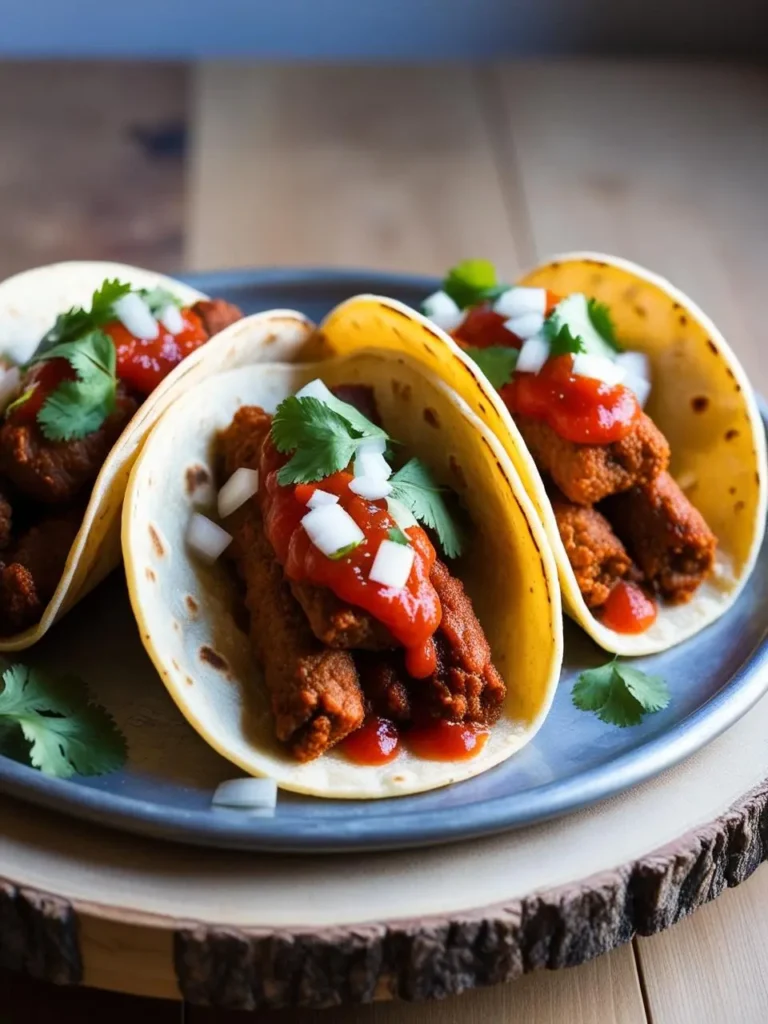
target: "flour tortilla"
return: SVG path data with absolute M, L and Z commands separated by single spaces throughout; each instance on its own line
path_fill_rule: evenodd
M 555 563 L 533 507 L 503 447 L 452 388 L 413 359 L 404 345 L 394 356 L 373 328 L 343 358 L 326 358 L 333 345 L 332 331 L 318 336 L 304 320 L 304 336 L 285 343 L 289 314 L 275 314 L 273 329 L 284 363 L 264 363 L 264 318 L 248 318 L 209 343 L 208 357 L 223 371 L 183 395 L 158 421 L 131 472 L 123 514 L 123 546 L 130 597 L 143 641 L 168 690 L 188 721 L 213 748 L 248 773 L 273 777 L 281 788 L 321 797 L 370 799 L 425 791 L 476 775 L 509 757 L 531 739 L 543 721 L 553 697 L 562 661 L 561 607 Z M 300 765 L 276 740 L 268 699 L 243 626 L 244 606 L 233 566 L 225 558 L 208 568 L 186 550 L 184 538 L 189 518 L 201 499 L 193 484 L 213 472 L 215 438 L 243 404 L 256 404 L 273 413 L 280 401 L 317 376 L 330 385 L 360 382 L 373 386 L 385 428 L 403 444 L 403 456 L 417 455 L 430 465 L 437 477 L 456 490 L 472 519 L 466 553 L 453 567 L 467 587 L 493 649 L 494 661 L 509 686 L 504 712 L 480 756 L 463 762 L 440 763 L 402 754 L 394 763 L 377 767 L 356 766 L 334 749 L 312 762 Z M 347 317 L 355 319 L 355 302 L 346 304 Z
M 120 563 L 120 509 L 130 470 L 139 448 L 153 421 L 173 398 L 185 375 L 193 372 L 200 358 L 198 352 L 178 367 L 146 400 L 126 427 L 104 464 L 94 485 L 81 527 L 70 550 L 60 582 L 40 621 L 22 633 L 0 638 L 0 652 L 18 651 L 29 647 L 42 637 L 56 620 L 60 618 Z M 89 307 L 92 294 L 106 278 L 118 278 L 138 288 L 164 287 L 188 306 L 207 297 L 195 289 L 155 272 L 112 262 L 65 262 L 33 269 L 19 274 L 0 283 L 0 356 L 18 363 L 24 363 L 34 354 L 43 336 L 53 325 L 58 315 L 75 305 Z
M 469 407 L 498 437 L 526 485 L 558 562 L 564 608 L 602 648 L 625 656 L 644 655 L 665 650 L 696 634 L 724 614 L 734 603 L 754 567 L 765 530 L 767 478 L 765 434 L 753 392 L 742 366 L 718 329 L 694 302 L 664 279 L 628 261 L 602 254 L 583 252 L 554 257 L 523 276 L 518 284 L 548 289 L 562 296 L 580 291 L 608 304 L 623 348 L 645 352 L 650 360 L 653 387 L 646 411 L 670 441 L 672 456 L 670 471 L 719 539 L 715 575 L 701 586 L 689 604 L 674 606 L 660 604 L 657 621 L 647 632 L 635 636 L 617 633 L 603 626 L 585 605 L 559 535 L 554 515 L 540 475 L 506 407 L 482 373 L 451 338 L 419 314 L 398 303 L 373 296 L 356 298 L 354 325 L 343 306 L 336 309 L 325 325 L 339 355 L 358 343 L 358 338 L 381 323 L 388 325 L 391 350 L 406 349 L 460 393 Z

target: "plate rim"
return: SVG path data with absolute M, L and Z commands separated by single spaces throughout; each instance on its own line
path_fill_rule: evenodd
M 333 818 L 292 816 L 252 819 L 209 810 L 188 810 L 48 777 L 34 769 L 0 756 L 0 793 L 64 814 L 124 831 L 200 847 L 283 853 L 329 853 L 417 848 L 441 842 L 463 841 L 519 828 L 576 811 L 635 786 L 676 765 L 721 734 L 752 708 L 768 689 L 768 630 L 724 686 L 709 700 L 676 725 L 627 752 L 566 779 L 534 787 L 513 796 L 501 795 L 466 806 L 458 817 L 453 806 L 426 812 L 417 808 L 392 816 L 392 800 L 377 801 L 383 813 L 355 819 L 353 829 Z M 273 268 L 241 268 L 177 275 L 180 280 L 204 290 L 251 285 L 316 285 L 367 282 L 366 291 L 378 282 L 384 291 L 397 287 L 433 289 L 440 281 L 432 276 L 349 268 L 277 267 Z M 758 395 L 761 417 L 768 430 L 768 404 Z

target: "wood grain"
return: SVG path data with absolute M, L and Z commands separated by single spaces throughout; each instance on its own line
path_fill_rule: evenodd
M 240 265 L 343 265 L 439 273 L 453 262 L 475 253 L 490 256 L 508 276 L 518 271 L 515 232 L 500 184 L 488 123 L 473 71 L 466 67 L 282 67 L 204 64 L 196 74 L 188 215 L 187 264 L 196 269 Z
M 428 1004 L 381 1003 L 371 1006 L 356 1006 L 320 1011 L 267 1011 L 259 1014 L 259 1024 L 407 1024 L 516 1024 L 523 1021 L 529 1024 L 642 1024 L 646 1022 L 631 947 L 625 946 L 581 968 L 554 972 L 539 972 L 510 985 L 467 993 L 456 998 Z M 186 1007 L 186 1024 L 235 1024 L 246 1019 L 244 1014 L 191 1006 Z
M 0 277 L 28 267 L 71 258 L 112 259 L 172 271 L 180 266 L 183 210 L 183 150 L 186 109 L 186 72 L 182 65 L 122 63 L 23 63 L 0 63 L 0 125 L 2 129 L 2 156 L 0 169 Z

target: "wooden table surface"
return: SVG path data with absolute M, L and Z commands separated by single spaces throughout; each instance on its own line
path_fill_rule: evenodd
M 548 252 L 586 247 L 624 255 L 670 277 L 709 311 L 743 359 L 756 387 L 768 391 L 763 339 L 768 272 L 768 73 L 759 69 L 697 64 L 572 62 L 552 64 L 390 68 L 119 65 L 0 65 L 0 274 L 63 257 L 117 258 L 166 269 L 274 264 L 349 265 L 437 273 L 466 255 L 488 256 L 507 279 Z M 580 968 L 532 975 L 505 987 L 472 993 L 432 1006 L 394 1005 L 259 1015 L 268 1024 L 380 1024 L 502 1022 L 597 1024 L 752 1024 L 768 1020 L 768 871 L 764 866 L 746 883 L 660 936 L 638 940 Z M 89 990 L 59 990 L 0 973 L 0 1023 L 97 1019 L 204 1023 L 236 1019 L 237 1015 Z

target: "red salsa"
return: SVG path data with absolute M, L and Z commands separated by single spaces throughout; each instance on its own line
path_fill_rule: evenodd
M 159 336 L 151 340 L 141 340 L 134 337 L 119 320 L 104 326 L 104 332 L 112 338 L 117 354 L 117 376 L 132 390 L 144 396 L 148 396 L 176 365 L 208 340 L 208 335 L 200 317 L 190 309 L 181 310 L 183 329 L 177 334 L 171 333 L 158 321 Z
M 401 730 L 397 724 L 387 719 L 374 716 L 367 719 L 359 729 L 349 735 L 338 746 L 347 758 L 357 764 L 373 766 L 389 763 L 398 756 L 403 746 L 417 756 L 427 760 L 440 761 L 455 761 L 468 760 L 478 755 L 486 744 L 489 734 L 489 728 L 469 723 L 457 723 L 435 718 Z
M 19 396 L 19 404 L 9 410 L 7 417 L 10 422 L 19 425 L 32 424 L 48 396 L 66 381 L 75 380 L 76 374 L 67 359 L 57 358 L 34 365 L 25 376 L 23 393 Z M 28 399 L 23 397 L 29 393 Z
M 344 739 L 340 744 L 340 748 L 349 760 L 361 765 L 378 765 L 385 764 L 395 759 L 400 751 L 400 738 L 397 726 L 387 719 L 374 716 L 365 720 L 362 726 Z
M 621 580 L 613 587 L 604 606 L 600 617 L 603 625 L 617 632 L 627 634 L 637 634 L 646 631 L 655 621 L 657 614 L 657 605 L 637 584 Z
M 489 303 L 484 303 L 468 309 L 463 321 L 453 333 L 454 338 L 465 345 L 477 348 L 485 348 L 495 346 L 519 348 L 523 341 L 503 326 L 508 317 L 495 312 Z M 547 290 L 545 316 L 553 310 L 560 300 L 554 293 Z
M 405 650 L 407 671 L 414 678 L 425 678 L 436 670 L 436 653 L 433 636 L 440 623 L 442 611 L 439 598 L 429 578 L 437 555 L 423 528 L 414 526 L 405 531 L 415 552 L 414 564 L 405 587 L 399 590 L 370 581 L 369 573 L 380 544 L 396 524 L 383 501 L 366 500 L 348 489 L 353 476 L 343 470 L 317 484 L 281 486 L 277 480 L 277 472 L 287 460 L 268 439 L 263 446 L 261 460 L 261 492 L 265 521 L 265 531 L 288 579 L 327 587 L 341 600 L 365 610 L 386 627 Z M 307 511 L 306 502 L 317 487 L 339 496 L 339 503 L 363 531 L 365 539 L 349 553 L 337 559 L 327 558 L 312 542 L 300 523 Z
M 598 380 L 572 374 L 573 356 L 563 355 L 549 359 L 538 374 L 520 373 L 499 392 L 512 413 L 543 420 L 562 438 L 578 444 L 607 444 L 620 440 L 628 434 L 641 413 L 641 408 L 633 392 L 621 385 L 610 386 Z

